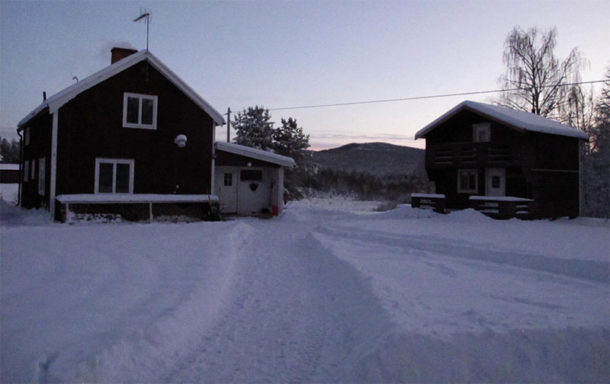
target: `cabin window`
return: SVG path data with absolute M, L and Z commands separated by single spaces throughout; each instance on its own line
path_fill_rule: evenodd
M 224 186 L 232 186 L 232 173 L 224 173 Z
M 39 160 L 38 175 L 38 193 L 39 195 L 43 196 L 45 195 L 46 169 L 46 162 L 45 158 L 40 158 Z
M 23 176 L 23 181 L 26 182 L 28 181 L 29 171 L 29 161 L 27 160 L 24 161 Z
M 242 170 L 240 173 L 240 180 L 243 181 L 262 181 L 262 171 L 260 170 Z
M 129 93 L 124 93 L 123 118 L 123 127 L 133 128 L 156 129 L 157 113 L 157 104 L 158 96 Z
M 27 126 L 24 130 L 24 145 L 29 145 L 30 143 L 30 128 L 28 127 Z
M 96 158 L 95 179 L 95 193 L 133 193 L 134 167 L 134 160 L 128 159 L 104 159 Z
M 476 169 L 459 169 L 458 172 L 458 193 L 478 193 L 478 175 Z
M 35 180 L 36 175 L 35 171 L 36 167 L 35 168 L 36 162 L 33 158 L 33 160 L 31 160 L 31 169 L 30 178 L 31 180 Z
M 490 123 L 481 123 L 477 124 L 473 124 L 473 142 L 489 142 L 490 140 Z
M 491 178 L 491 182 L 492 188 L 497 189 L 501 188 L 501 177 L 499 176 L 493 175 Z

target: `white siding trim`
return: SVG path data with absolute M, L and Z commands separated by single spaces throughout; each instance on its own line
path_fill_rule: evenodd
M 214 190 L 215 184 L 215 161 L 216 153 L 215 149 L 216 149 L 214 144 L 216 131 L 216 125 L 213 121 L 212 126 L 212 154 L 211 171 L 211 175 L 210 194 L 214 194 L 215 188 Z

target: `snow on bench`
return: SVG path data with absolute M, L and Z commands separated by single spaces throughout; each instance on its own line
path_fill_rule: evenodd
M 443 194 L 436 194 L 418 193 L 413 193 L 412 192 L 411 197 L 426 198 L 437 198 L 437 199 L 441 198 L 445 198 L 447 197 Z
M 505 219 L 514 217 L 529 218 L 533 217 L 533 208 L 534 200 L 532 199 L 510 196 L 470 196 L 469 198 L 471 208 L 495 218 Z
M 415 208 L 432 208 L 435 212 L 444 213 L 446 204 L 445 201 L 446 196 L 443 194 L 411 193 L 411 206 Z
M 107 194 L 101 193 L 99 194 L 78 194 L 60 195 L 56 197 L 58 201 L 65 204 L 94 204 L 149 203 L 187 203 L 210 202 L 218 202 L 218 196 L 205 194 L 186 194 L 182 195 L 178 194 L 121 194 L 117 193 L 113 194 L 109 193 Z
M 532 202 L 535 200 L 525 198 L 509 196 L 470 196 L 469 199 L 472 200 L 486 201 L 497 202 Z
M 203 194 L 154 194 L 101 193 L 97 194 L 76 194 L 58 195 L 56 198 L 60 203 L 65 204 L 66 214 L 66 221 L 70 223 L 70 204 L 148 204 L 149 208 L 149 221 L 152 222 L 153 218 L 153 204 L 201 203 L 216 203 L 220 200 L 217 195 Z

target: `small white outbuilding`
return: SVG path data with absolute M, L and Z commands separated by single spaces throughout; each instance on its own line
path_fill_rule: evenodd
M 214 183 L 215 193 L 219 199 L 221 214 L 256 215 L 267 214 L 278 215 L 282 212 L 284 204 L 284 167 L 291 168 L 296 165 L 292 158 L 265 151 L 227 142 L 215 142 L 215 170 Z

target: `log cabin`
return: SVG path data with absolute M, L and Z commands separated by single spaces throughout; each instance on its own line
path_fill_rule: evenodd
M 523 217 L 534 218 L 568 216 L 573 217 L 579 215 L 580 177 L 580 156 L 582 143 L 589 138 L 584 132 L 550 119 L 530 113 L 499 106 L 465 100 L 417 132 L 415 138 L 424 138 L 426 142 L 426 170 L 431 181 L 435 183 L 436 193 L 445 196 L 447 209 L 482 208 L 507 204 L 523 204 L 522 211 L 514 211 L 497 216 L 518 216 L 522 213 Z

